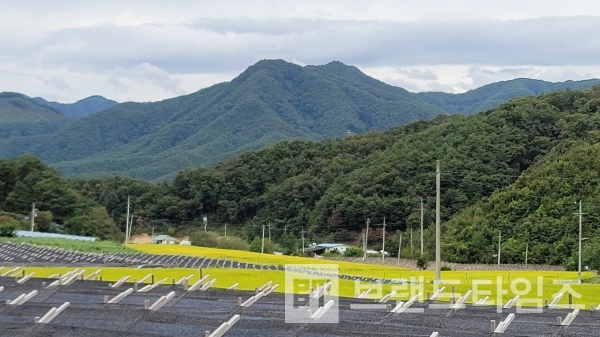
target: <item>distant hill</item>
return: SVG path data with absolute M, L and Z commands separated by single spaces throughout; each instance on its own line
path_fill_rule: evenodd
M 192 94 L 154 103 L 124 103 L 107 110 L 81 118 L 55 134 L 46 142 L 34 147 L 32 151 L 68 175 L 93 176 L 117 174 L 149 179 L 160 179 L 173 176 L 177 171 L 188 167 L 209 166 L 243 152 L 274 144 L 279 141 L 293 139 L 318 140 L 377 129 L 382 130 L 416 120 L 429 119 L 444 112 L 419 99 L 406 90 L 388 85 L 367 76 L 355 68 L 335 62 L 322 66 L 304 67 L 278 60 L 258 62 L 230 82 L 218 84 Z
M 157 181 L 171 178 L 182 169 L 201 166 L 208 167 L 244 152 L 269 146 L 281 141 L 297 139 L 315 141 L 374 131 L 382 131 L 417 120 L 431 119 L 439 114 L 470 114 L 477 111 L 492 109 L 514 97 L 535 95 L 545 92 L 567 88 L 576 89 L 589 88 L 600 80 L 554 83 L 528 79 L 519 79 L 491 84 L 462 94 L 452 94 L 435 92 L 413 93 L 384 83 L 368 76 L 355 67 L 335 61 L 325 65 L 303 67 L 280 60 L 264 60 L 250 67 L 230 82 L 221 83 L 191 94 L 152 103 L 117 103 L 97 95 L 72 104 L 49 103 L 40 99 L 45 105 L 30 100 L 36 109 L 52 106 L 63 110 L 65 115 L 76 117 L 105 106 L 114 106 L 77 119 L 64 118 L 71 122 L 44 126 L 21 125 L 17 128 L 0 129 L 0 156 L 11 156 L 29 152 L 36 155 L 68 176 L 93 177 L 120 175 Z
M 67 118 L 61 111 L 41 104 L 24 95 L 18 93 L 4 92 L 0 94 L 0 124 L 13 123 L 46 122 L 62 120 Z
M 600 79 L 594 79 L 579 81 L 568 81 L 555 83 L 538 80 L 522 78 L 512 80 L 493 83 L 464 93 L 454 94 L 439 92 L 424 92 L 415 94 L 421 99 L 443 110 L 449 114 L 469 114 L 492 109 L 509 100 L 516 97 L 533 96 L 558 90 L 570 89 L 577 90 L 586 89 L 600 83 Z
M 73 103 L 66 103 L 50 102 L 40 97 L 33 98 L 33 100 L 41 104 L 49 106 L 63 112 L 67 116 L 74 118 L 80 118 L 96 112 L 111 108 L 118 104 L 118 102 L 104 98 L 105 97 L 94 95 L 96 96 L 91 96 Z

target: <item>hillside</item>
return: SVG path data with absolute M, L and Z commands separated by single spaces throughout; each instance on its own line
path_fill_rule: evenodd
M 419 225 L 419 201 L 422 196 L 425 202 L 426 250 L 432 253 L 435 191 L 435 160 L 442 162 L 442 219 L 444 223 L 444 258 L 450 261 L 468 262 L 492 262 L 498 230 L 502 228 L 506 262 L 524 262 L 523 246 L 529 238 L 531 252 L 537 255 L 529 262 L 571 265 L 577 234 L 574 230 L 576 206 L 573 202 L 583 198 L 589 216 L 585 228 L 590 247 L 600 240 L 600 233 L 593 227 L 594 217 L 599 218 L 598 159 L 600 132 L 600 85 L 589 91 L 562 91 L 540 96 L 514 99 L 493 110 L 468 116 L 440 116 L 431 120 L 416 122 L 384 132 L 375 132 L 319 142 L 282 142 L 261 151 L 249 152 L 209 169 L 201 168 L 179 172 L 171 183 L 154 184 L 130 179 L 115 178 L 74 182 L 74 186 L 85 196 L 101 202 L 116 218 L 123 219 L 126 196 L 131 194 L 133 207 L 143 226 L 170 227 L 201 226 L 201 218 L 208 215 L 210 228 L 219 231 L 226 222 L 229 230 L 242 232 L 249 239 L 261 234 L 262 225 L 271 222 L 274 240 L 285 240 L 284 231 L 298 237 L 301 230 L 306 228 L 311 241 L 355 241 L 369 217 L 373 228 L 370 242 L 381 242 L 381 221 L 386 217 L 390 251 L 398 246 L 396 231 L 416 230 Z
M 118 104 L 118 102 L 104 98 L 104 97 L 95 95 L 85 98 L 74 103 L 68 103 L 50 102 L 40 97 L 33 98 L 33 100 L 43 105 L 49 106 L 64 113 L 66 116 L 77 119 L 99 111 L 105 110 L 113 107 Z
M 0 124 L 17 123 L 48 122 L 62 120 L 67 118 L 63 113 L 55 109 L 38 103 L 26 96 L 18 93 L 2 92 L 4 93 L 0 93 Z
M 335 62 L 320 66 L 299 66 L 279 60 L 259 61 L 230 82 L 218 84 L 192 94 L 153 103 L 115 103 L 97 95 L 72 104 L 47 103 L 75 117 L 93 110 L 115 105 L 108 109 L 93 113 L 76 120 L 66 119 L 44 125 L 32 125 L 22 123 L 0 130 L 0 156 L 12 156 L 24 153 L 35 154 L 67 176 L 84 177 L 104 177 L 116 174 L 155 181 L 170 180 L 181 170 L 200 166 L 209 167 L 245 152 L 271 146 L 283 140 L 300 140 L 317 141 L 374 131 L 382 131 L 417 120 L 427 120 L 442 114 L 468 114 L 478 111 L 491 109 L 516 96 L 530 96 L 556 89 L 590 87 L 599 80 L 555 83 L 524 79 L 495 83 L 461 94 L 431 93 L 411 93 L 401 88 L 391 86 L 367 76 L 354 67 Z
M 493 83 L 464 93 L 454 94 L 439 92 L 424 92 L 415 94 L 421 99 L 443 110 L 449 114 L 469 114 L 492 109 L 501 104 L 509 100 L 517 97 L 534 96 L 554 91 L 567 89 L 580 90 L 589 88 L 600 83 L 600 79 L 595 79 L 579 81 L 569 81 L 553 83 L 539 80 L 520 78 L 512 80 Z
M 335 62 L 324 66 L 302 67 L 282 61 L 261 61 L 230 82 L 219 84 L 192 94 L 154 103 L 128 103 L 79 119 L 53 136 L 50 140 L 32 148 L 33 152 L 68 175 L 91 176 L 118 174 L 148 179 L 161 179 L 171 177 L 179 170 L 190 167 L 213 165 L 245 151 L 257 149 L 288 139 L 318 140 L 376 129 L 385 130 L 392 126 L 405 124 L 415 120 L 431 118 L 443 112 L 414 97 L 405 90 L 387 85 L 362 74 L 358 69 Z

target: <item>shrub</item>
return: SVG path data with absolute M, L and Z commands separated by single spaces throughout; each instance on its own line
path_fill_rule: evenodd
M 443 271 L 450 271 L 452 270 L 450 266 L 446 265 L 444 265 L 440 267 L 440 270 Z
M 363 249 L 356 247 L 347 247 L 347 248 L 343 255 L 346 257 L 363 257 L 364 253 Z
M 427 267 L 428 262 L 427 258 L 423 255 L 420 255 L 416 261 L 416 263 L 417 267 L 421 270 L 425 270 Z
M 256 236 L 250 244 L 249 250 L 253 252 L 256 252 L 261 253 L 262 247 L 262 239 Z M 264 253 L 273 253 L 273 249 L 274 247 L 272 242 L 265 238 L 264 243 Z
M 196 246 L 216 248 L 219 244 L 218 239 L 219 237 L 217 233 L 209 231 L 194 231 L 190 236 L 190 240 L 192 245 Z
M 15 236 L 15 232 L 17 220 L 13 221 L 7 221 L 1 224 L 0 225 L 0 237 L 13 237 Z
M 249 247 L 248 243 L 244 240 L 238 237 L 232 236 L 228 236 L 226 237 L 222 236 L 217 238 L 217 247 L 223 249 L 228 249 L 237 250 L 248 251 Z

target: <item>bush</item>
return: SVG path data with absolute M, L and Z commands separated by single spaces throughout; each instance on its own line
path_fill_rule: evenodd
M 420 255 L 416 261 L 416 263 L 417 267 L 421 270 L 425 270 L 427 267 L 428 262 L 427 258 L 423 255 Z
M 217 238 L 217 247 L 223 249 L 230 249 L 235 250 L 248 251 L 249 247 L 248 243 L 244 240 L 238 237 L 232 236 L 228 236 L 226 237 L 222 236 Z
M 16 220 L 14 221 L 8 221 L 1 224 L 0 225 L 0 237 L 14 237 L 15 235 L 16 223 L 18 223 Z
M 450 266 L 446 265 L 444 265 L 440 267 L 440 270 L 443 271 L 450 271 L 452 270 Z
M 190 236 L 190 240 L 192 245 L 197 246 L 214 248 L 218 248 L 219 241 L 218 243 L 219 236 L 217 233 L 209 231 L 194 231 Z
M 343 257 L 362 257 L 364 256 L 364 252 L 363 249 L 356 247 L 347 247 L 347 248 L 343 255 L 345 256 Z
M 262 247 L 262 239 L 256 236 L 250 244 L 249 250 L 253 252 L 256 252 L 261 253 Z M 274 247 L 272 242 L 265 238 L 264 243 L 264 253 L 273 253 L 273 249 Z
M 341 255 L 339 251 L 335 250 L 328 252 L 324 254 L 322 254 L 326 257 L 337 257 Z

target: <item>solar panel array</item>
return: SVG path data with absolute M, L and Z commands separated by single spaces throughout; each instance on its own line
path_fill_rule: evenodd
M 95 274 L 97 267 L 47 279 L 25 279 L 18 269 L 4 267 L 0 280 L 0 302 L 5 303 L 0 309 L 0 336 L 220 336 L 219 329 L 227 330 L 224 336 L 310 336 L 329 337 L 352 336 L 440 336 L 459 337 L 480 336 L 541 336 L 565 337 L 600 336 L 600 314 L 595 311 L 577 311 L 547 307 L 540 313 L 524 313 L 513 307 L 499 311 L 496 307 L 468 304 L 461 308 L 454 309 L 447 303 L 404 298 L 397 302 L 377 303 L 372 299 L 344 298 L 334 299 L 339 315 L 339 323 L 319 323 L 318 317 L 318 310 L 307 314 L 307 320 L 300 323 L 286 323 L 285 295 L 270 292 L 278 285 L 267 284 L 256 292 L 229 290 L 217 290 L 207 287 L 194 287 L 191 292 L 187 280 L 153 287 L 146 292 L 141 292 L 142 286 L 150 286 L 148 278 L 135 292 L 130 283 L 124 283 L 119 287 L 110 287 L 108 282 L 83 279 Z M 98 254 L 75 253 L 61 250 L 21 245 L 0 244 L 0 261 L 7 259 L 27 261 L 56 261 L 67 264 L 71 261 L 95 261 Z M 101 259 L 108 261 L 134 261 L 156 258 L 125 254 L 104 254 Z M 174 262 L 168 256 L 164 263 Z M 325 291 L 314 291 L 319 297 Z M 203 285 L 208 285 L 210 280 L 205 278 Z M 301 304 L 297 304 L 297 309 L 304 310 Z M 504 332 L 492 334 L 494 330 Z M 231 282 L 239 281 L 232 277 Z
M 38 292 L 22 305 L 6 305 L 0 308 L 0 336 L 203 336 L 205 331 L 213 331 L 237 314 L 241 318 L 224 335 L 231 336 L 320 336 L 324 337 L 351 336 L 431 336 L 434 331 L 441 336 L 490 336 L 490 319 L 500 323 L 514 312 L 515 318 L 502 336 L 600 336 L 600 317 L 596 312 L 582 311 L 570 326 L 562 326 L 557 323 L 557 317 L 566 317 L 570 310 L 559 309 L 547 310 L 543 313 L 519 313 L 512 309 L 497 313 L 495 307 L 467 305 L 464 309 L 452 310 L 447 303 L 435 308 L 426 302 L 415 302 L 407 312 L 393 313 L 383 305 L 373 310 L 373 300 L 339 298 L 339 323 L 313 323 L 293 324 L 285 323 L 285 304 L 284 295 L 271 293 L 260 298 L 248 307 L 239 307 L 238 296 L 245 300 L 253 296 L 254 292 L 227 290 L 186 291 L 183 286 L 160 286 L 147 293 L 131 292 L 115 304 L 105 304 L 105 296 L 111 299 L 123 292 L 127 284 L 119 289 L 110 288 L 106 282 L 77 280 L 71 284 L 46 289 L 41 283 L 49 284 L 53 279 L 32 279 L 19 285 L 13 277 L 1 277 L 0 282 L 0 302 L 12 301 L 23 294 Z M 47 324 L 34 324 L 35 317 L 42 317 L 53 308 L 59 307 L 67 301 L 70 305 Z M 156 311 L 148 310 L 146 301 L 151 304 L 172 292 L 174 296 Z

